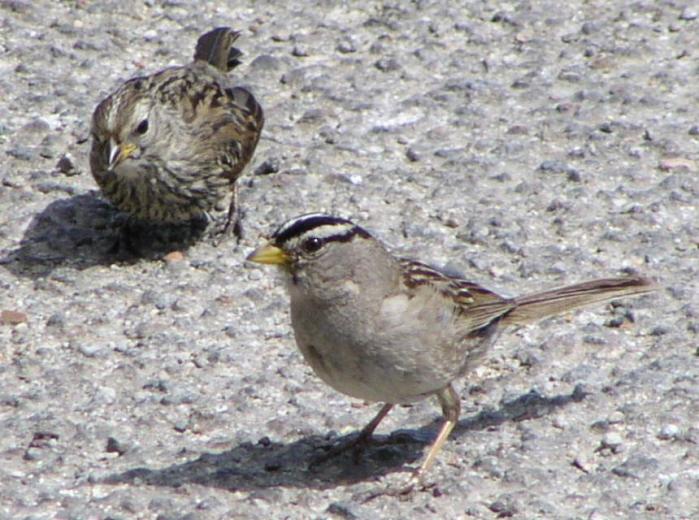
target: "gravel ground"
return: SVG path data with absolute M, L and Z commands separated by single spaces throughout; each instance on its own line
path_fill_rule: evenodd
M 233 518 L 699 518 L 699 259 L 699 66 L 699 9 L 694 1 L 380 2 L 297 2 L 291 8 L 264 1 L 209 2 L 1 0 L 0 5 L 0 286 L 0 518 L 135 518 L 186 519 Z M 402 482 L 424 453 L 439 424 L 439 408 L 431 399 L 393 412 L 380 427 L 378 440 L 357 464 L 343 455 L 309 471 L 307 460 L 332 441 L 358 431 L 379 406 L 348 399 L 322 384 L 302 361 L 290 330 L 286 296 L 272 270 L 243 264 L 244 256 L 284 219 L 316 209 L 332 211 L 366 225 L 398 252 L 456 270 L 507 295 L 594 277 L 639 272 L 659 279 L 661 292 L 503 333 L 483 367 L 459 383 L 463 417 L 430 475 L 436 486 L 403 500 L 385 496 L 367 500 L 376 489 Z M 267 124 L 251 168 L 240 184 L 246 235 L 241 243 L 200 240 L 179 252 L 123 262 L 109 253 L 118 216 L 100 197 L 88 168 L 89 122 L 94 105 L 125 78 L 189 60 L 198 34 L 221 24 L 241 29 L 244 58 L 237 80 L 253 89 L 266 111 Z

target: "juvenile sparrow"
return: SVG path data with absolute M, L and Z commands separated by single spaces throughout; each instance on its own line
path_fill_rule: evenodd
M 322 380 L 340 392 L 359 399 L 385 403 L 377 415 L 361 432 L 355 443 L 366 441 L 395 404 L 414 402 L 435 394 L 442 407 L 444 422 L 424 461 L 411 480 L 410 489 L 426 474 L 456 423 L 460 412 L 459 398 L 451 384 L 454 379 L 465 375 L 478 364 L 491 345 L 499 327 L 525 324 L 575 308 L 623 297 L 644 294 L 656 289 L 652 281 L 639 277 L 599 279 L 513 298 L 504 298 L 472 282 L 448 275 L 423 263 L 395 257 L 363 228 L 345 219 L 322 214 L 308 214 L 288 221 L 276 230 L 268 243 L 247 256 L 249 261 L 280 266 L 284 272 L 291 303 L 291 320 L 297 344 L 305 359 Z
M 221 27 L 202 35 L 197 43 L 193 62 L 185 66 L 167 68 L 150 75 L 130 79 L 98 104 L 92 117 L 92 144 L 90 159 L 92 173 L 103 193 L 117 208 L 140 220 L 162 223 L 184 222 L 208 213 L 231 191 L 231 198 L 225 229 L 233 223 L 236 234 L 240 233 L 236 203 L 235 182 L 253 155 L 264 124 L 263 109 L 248 90 L 238 87 L 229 87 L 226 73 L 239 64 L 240 51 L 232 46 L 240 33 L 227 27 Z

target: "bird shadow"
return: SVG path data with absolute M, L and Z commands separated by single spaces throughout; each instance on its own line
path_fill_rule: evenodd
M 51 274 L 56 268 L 64 266 L 82 270 L 99 265 L 110 265 L 116 263 L 134 263 L 142 259 L 160 258 L 169 251 L 186 249 L 204 235 L 206 228 L 205 218 L 179 225 L 162 225 L 156 226 L 132 220 L 101 199 L 93 192 L 54 201 L 32 219 L 17 248 L 8 252 L 0 260 L 0 265 L 4 265 L 15 275 L 33 278 L 44 277 Z
M 159 469 L 140 467 L 104 477 L 99 482 L 107 484 L 141 484 L 175 488 L 187 484 L 195 484 L 229 490 L 257 491 L 277 487 L 288 487 L 325 489 L 379 479 L 391 473 L 412 471 L 406 465 L 415 463 L 421 458 L 425 445 L 430 443 L 442 422 L 438 419 L 416 430 L 398 430 L 387 436 L 375 436 L 358 459 L 349 451 L 309 468 L 308 462 L 334 445 L 351 440 L 356 434 L 335 438 L 311 434 L 289 444 L 273 442 L 264 437 L 257 443 L 245 442 L 227 451 L 216 453 L 204 453 L 194 460 Z M 548 397 L 543 396 L 534 391 L 502 404 L 498 410 L 482 411 L 474 416 L 459 420 L 451 439 L 465 435 L 470 431 L 488 429 L 508 421 L 520 421 L 543 417 L 571 403 L 581 401 L 586 395 L 579 386 L 571 394 Z

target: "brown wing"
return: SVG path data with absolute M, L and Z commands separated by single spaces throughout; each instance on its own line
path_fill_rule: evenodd
M 238 177 L 253 155 L 259 140 L 264 124 L 264 113 L 260 105 L 249 91 L 241 87 L 226 89 L 228 100 L 227 106 L 235 121 L 230 131 L 232 139 L 230 144 L 236 160 L 229 176 L 233 180 Z
M 236 179 L 253 156 L 264 125 L 264 116 L 262 108 L 255 98 L 247 89 L 240 87 L 226 88 L 225 73 L 231 70 L 240 63 L 239 58 L 243 52 L 232 46 L 241 33 L 228 27 L 221 27 L 205 33 L 198 39 L 194 56 L 194 62 L 189 69 L 201 76 L 208 76 L 208 91 L 200 96 L 210 101 L 205 104 L 211 108 L 206 115 L 212 122 L 213 133 L 212 138 L 217 150 L 221 152 L 217 158 L 224 172 L 224 176 L 232 181 Z M 205 63 L 217 69 L 218 73 L 213 73 Z
M 247 89 L 240 87 L 225 88 L 226 78 L 218 71 L 199 60 L 179 72 L 179 81 L 163 80 L 161 89 L 169 91 L 161 96 L 163 102 L 174 97 L 172 92 L 186 87 L 188 95 L 179 97 L 179 104 L 174 108 L 181 111 L 183 120 L 190 131 L 196 131 L 197 135 L 191 140 L 191 145 L 197 149 L 190 151 L 190 156 L 198 157 L 203 164 L 216 164 L 221 177 L 233 182 L 239 177 L 253 156 L 264 125 L 264 114 L 262 108 L 255 98 Z
M 500 318 L 517 306 L 514 300 L 504 298 L 493 292 L 488 290 L 477 284 L 458 277 L 451 276 L 426 264 L 408 259 L 401 259 L 404 285 L 410 290 L 416 290 L 421 287 L 427 286 L 453 300 L 456 312 L 468 318 L 466 322 L 473 333 L 489 325 L 495 320 Z

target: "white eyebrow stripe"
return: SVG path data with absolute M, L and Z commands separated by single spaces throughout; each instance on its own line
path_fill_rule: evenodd
M 299 238 L 303 238 L 312 236 L 324 240 L 339 236 L 345 236 L 352 233 L 356 226 L 352 224 L 335 224 L 333 225 L 328 225 L 320 226 L 299 235 Z

